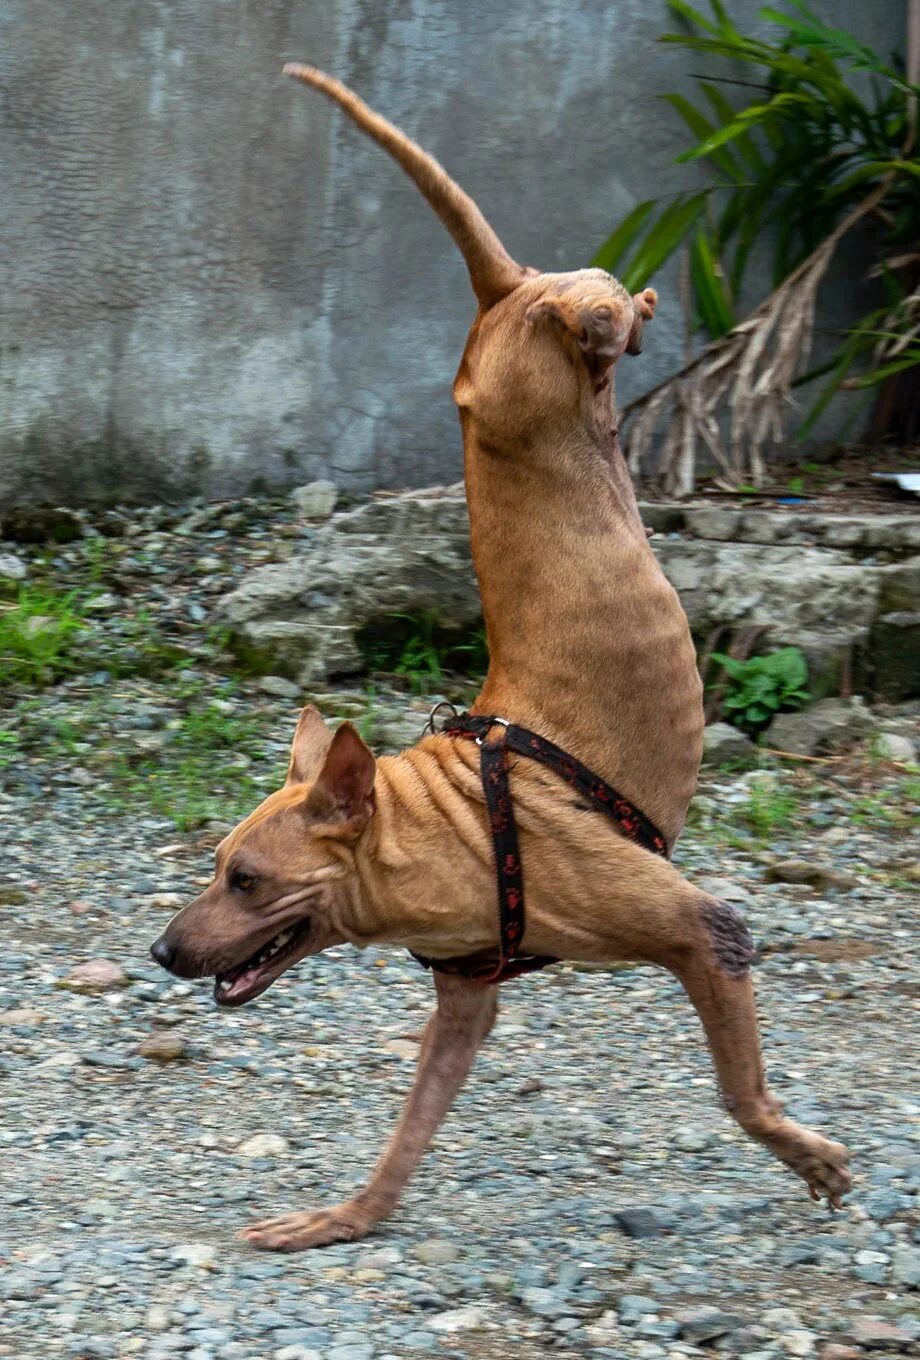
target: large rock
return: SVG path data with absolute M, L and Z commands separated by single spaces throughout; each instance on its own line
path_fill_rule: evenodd
M 920 527 L 904 517 L 798 516 L 715 507 L 642 506 L 646 520 L 667 534 L 696 533 L 699 537 L 656 537 L 651 545 L 680 598 L 699 642 L 722 624 L 734 631 L 750 625 L 769 625 L 769 644 L 799 646 L 809 662 L 809 691 L 818 699 L 838 694 L 846 682 L 895 700 L 920 694 L 920 668 L 916 666 L 920 557 L 901 558 L 915 549 Z M 465 631 L 479 622 L 481 608 L 469 549 L 467 512 L 462 484 L 378 498 L 329 520 L 300 556 L 285 563 L 256 569 L 220 606 L 220 617 L 232 628 L 239 652 L 257 669 L 281 674 L 305 687 L 364 669 L 361 633 L 395 614 L 432 613 L 442 625 Z M 738 534 L 753 541 L 729 541 Z
M 721 623 L 737 629 L 754 624 L 770 626 L 770 645 L 792 645 L 800 647 L 809 662 L 809 688 L 818 698 L 838 693 L 855 651 L 867 647 L 880 593 L 880 571 L 869 571 L 842 552 L 795 546 L 766 546 L 698 540 L 663 539 L 652 544 L 666 574 L 679 593 L 695 636 L 702 640 Z
M 792 545 L 846 550 L 853 556 L 871 556 L 877 560 L 891 561 L 920 552 L 920 517 L 897 514 L 844 515 L 804 510 L 743 508 L 716 504 L 667 504 L 640 501 L 640 512 L 645 523 L 658 532 L 684 532 L 696 539 L 769 545 Z
M 360 634 L 396 614 L 435 614 L 443 627 L 463 633 L 480 621 L 481 607 L 470 555 L 466 507 L 462 489 L 448 488 L 372 501 L 357 510 L 336 516 L 317 534 L 307 553 L 286 563 L 257 569 L 220 605 L 220 617 L 234 629 L 236 648 L 258 669 L 264 668 L 291 677 L 304 687 L 335 676 L 359 673 L 365 666 Z
M 873 725 L 872 717 L 860 699 L 847 700 L 824 700 L 798 712 L 778 715 L 768 729 L 768 743 L 773 748 L 794 754 L 812 755 L 825 751 L 834 751 L 846 749 L 868 733 Z
M 188 1056 L 188 1047 L 184 1037 L 174 1032 L 154 1033 L 145 1038 L 138 1046 L 138 1054 L 149 1061 L 165 1064 L 178 1061 Z
M 703 750 L 703 764 L 717 766 L 729 761 L 749 759 L 755 754 L 755 748 L 751 740 L 740 730 L 724 722 L 718 722 L 706 726 L 704 733 Z
M 920 694 L 920 557 L 914 556 L 875 571 L 881 583 L 878 604 L 867 648 L 859 657 L 856 678 L 866 689 L 880 699 L 895 703 Z

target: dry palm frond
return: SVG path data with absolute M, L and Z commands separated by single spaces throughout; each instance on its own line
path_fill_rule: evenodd
M 920 344 L 920 287 L 914 292 L 899 300 L 880 321 L 876 328 L 867 330 L 866 335 L 878 337 L 872 353 L 874 371 L 865 379 L 848 380 L 842 383 L 842 387 L 861 386 L 877 379 L 877 372 L 895 364 L 909 353 L 912 365 L 917 363 L 916 353 Z
M 665 493 L 678 497 L 690 495 L 693 489 L 698 446 L 705 445 L 718 466 L 720 483 L 731 490 L 745 484 L 762 485 L 765 477 L 764 446 L 780 442 L 793 379 L 811 351 L 817 291 L 841 238 L 879 203 L 891 182 L 886 179 L 831 232 L 811 255 L 745 320 L 708 346 L 673 376 L 624 408 L 623 419 L 631 418 L 625 448 L 632 473 L 642 473 L 657 430 L 664 422 L 664 435 L 659 451 L 657 476 Z M 719 416 L 727 408 L 731 416 L 729 438 L 724 440 Z

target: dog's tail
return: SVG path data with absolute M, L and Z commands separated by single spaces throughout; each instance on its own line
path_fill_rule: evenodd
M 339 104 L 364 131 L 390 153 L 412 179 L 440 217 L 458 246 L 467 264 L 474 291 L 482 307 L 487 308 L 512 291 L 526 276 L 526 271 L 511 258 L 473 200 L 455 183 L 438 162 L 392 124 L 372 110 L 344 84 L 314 67 L 292 63 L 284 66 L 284 74 L 317 88 Z

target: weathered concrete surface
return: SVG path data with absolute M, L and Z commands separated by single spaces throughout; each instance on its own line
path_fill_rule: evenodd
M 668 579 L 678 592 L 696 640 L 702 644 L 721 626 L 733 633 L 752 625 L 767 625 L 770 644 L 800 646 L 809 663 L 809 691 L 818 699 L 852 688 L 896 700 L 920 695 L 917 637 L 920 573 L 915 520 L 897 516 L 828 516 L 731 510 L 720 507 L 685 508 L 642 504 L 642 517 L 671 527 L 653 538 L 651 544 Z M 319 532 L 306 552 L 285 562 L 256 569 L 220 603 L 220 616 L 235 632 L 239 650 L 262 667 L 290 675 L 305 686 L 363 670 L 360 631 L 395 614 L 431 612 L 455 628 L 471 628 L 480 618 L 480 604 L 469 550 L 467 508 L 461 485 L 375 500 L 332 518 Z M 674 531 L 674 515 L 680 519 L 683 533 Z
M 308 59 L 336 72 L 434 151 L 483 206 L 517 257 L 553 270 L 584 265 L 617 221 L 639 200 L 695 183 L 696 169 L 671 165 L 681 143 L 677 123 L 655 96 L 690 83 L 684 55 L 653 40 L 671 25 L 664 0 L 505 0 L 335 0 L 209 0 L 0 0 L 0 500 L 236 494 L 258 485 L 294 485 L 326 475 L 347 489 L 421 484 L 458 475 L 461 447 L 449 390 L 473 308 L 461 263 L 442 228 L 396 168 L 320 97 L 280 78 L 284 59 Z M 661 378 L 681 361 L 685 335 L 672 273 L 662 271 L 662 306 L 643 359 L 623 366 L 622 397 Z M 889 50 L 900 42 L 903 7 L 898 0 L 814 0 L 816 9 Z M 838 297 L 828 288 L 828 309 L 850 306 L 859 265 Z M 733 0 L 733 13 L 751 22 L 760 0 Z

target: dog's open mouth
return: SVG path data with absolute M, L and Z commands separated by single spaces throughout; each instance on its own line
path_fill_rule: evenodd
M 215 974 L 214 999 L 222 1006 L 239 1006 L 251 1000 L 269 987 L 273 981 L 301 956 L 311 928 L 308 922 L 283 929 L 245 961 L 231 969 Z

